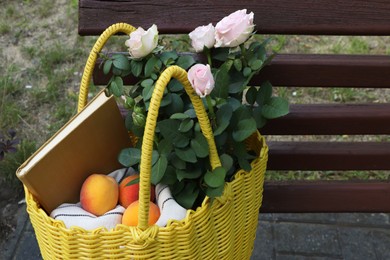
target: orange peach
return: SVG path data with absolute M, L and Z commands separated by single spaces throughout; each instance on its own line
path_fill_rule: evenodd
M 138 222 L 139 201 L 137 200 L 128 206 L 125 211 L 122 218 L 122 224 L 129 226 L 137 226 Z M 148 223 L 149 225 L 153 225 L 156 223 L 160 216 L 160 211 L 157 205 L 150 201 L 149 206 L 149 218 Z
M 135 183 L 128 185 L 128 183 L 140 177 L 136 174 L 127 177 L 122 180 L 119 185 L 119 204 L 125 208 L 127 208 L 130 204 L 139 199 L 139 183 Z M 155 196 L 155 190 L 152 184 L 150 194 L 150 200 L 154 202 Z
M 80 200 L 82 208 L 87 211 L 97 216 L 103 215 L 105 213 L 115 208 L 118 202 L 119 191 L 118 184 L 114 178 L 110 176 L 102 174 L 92 174 L 85 180 L 82 186 L 80 193 Z

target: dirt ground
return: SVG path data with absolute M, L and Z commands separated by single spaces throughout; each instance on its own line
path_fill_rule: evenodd
M 16 220 L 16 215 L 19 205 L 19 201 L 21 204 L 24 197 L 23 191 L 21 185 L 14 186 L 14 185 L 11 186 L 6 184 L 6 180 L 0 178 L 0 210 L 1 208 L 0 215 L 0 246 L 6 240 L 8 236 L 11 232 L 15 231 L 17 219 Z
M 52 119 L 52 109 L 48 109 L 48 104 L 31 106 L 31 92 L 45 86 L 47 78 L 30 72 L 38 69 L 44 52 L 59 42 L 71 49 L 77 42 L 77 7 L 71 5 L 71 1 L 64 0 L 46 1 L 28 0 L 30 1 L 4 1 L 0 10 L 0 65 L 5 71 L 12 66 L 16 68 L 12 78 L 18 77 L 18 88 L 23 90 L 22 96 L 17 105 L 29 114 L 25 119 L 20 115 L 16 115 L 22 119 L 19 127 L 31 133 L 24 134 L 24 139 L 34 140 L 38 147 L 47 137 Z M 8 180 L 0 171 L 0 245 L 7 240 L 8 235 L 16 229 L 16 214 L 21 202 L 23 204 L 24 194 L 22 184 L 17 180 L 15 175 L 12 176 L 13 180 Z M 79 74 L 69 81 L 73 87 L 73 81 L 79 80 Z

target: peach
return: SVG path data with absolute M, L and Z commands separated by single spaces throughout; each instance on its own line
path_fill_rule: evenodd
M 138 222 L 139 201 L 137 200 L 129 205 L 124 212 L 122 219 L 122 224 L 129 226 L 137 226 Z M 155 224 L 159 218 L 160 216 L 160 211 L 158 207 L 155 203 L 151 202 L 149 204 L 149 218 L 148 223 L 150 226 Z
M 80 193 L 80 200 L 82 208 L 87 211 L 97 216 L 103 215 L 105 213 L 115 208 L 118 202 L 119 191 L 118 184 L 114 178 L 110 176 L 102 174 L 96 174 L 96 173 L 87 177 L 82 186 Z
M 130 204 L 139 199 L 139 183 L 136 183 L 128 185 L 127 184 L 133 180 L 139 178 L 139 174 L 135 174 L 127 177 L 122 180 L 119 185 L 119 204 L 125 208 L 127 208 Z M 150 194 L 150 200 L 153 202 L 155 198 L 155 190 L 152 184 Z

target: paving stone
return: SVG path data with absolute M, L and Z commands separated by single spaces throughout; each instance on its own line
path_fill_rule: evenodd
M 272 224 L 268 222 L 266 222 L 260 221 L 256 233 L 256 239 L 254 245 L 254 247 L 251 259 L 253 260 L 262 259 L 272 259 L 274 256 L 274 244 L 272 228 Z
M 19 240 L 19 245 L 16 251 L 13 259 L 17 260 L 22 259 L 37 260 L 41 260 L 42 258 L 40 252 L 35 235 L 33 232 L 24 232 L 24 233 L 20 241 Z
M 25 229 L 26 223 L 28 221 L 28 217 L 25 206 L 21 206 L 18 210 L 17 216 L 17 222 L 15 231 L 11 234 L 9 236 L 6 243 L 3 244 L 0 249 L 1 254 L 0 255 L 0 259 L 10 259 L 14 253 L 18 245 L 18 241 L 20 237 L 23 233 Z
M 329 224 L 336 223 L 337 219 L 337 214 L 335 213 L 274 213 L 272 216 L 274 221 L 281 222 L 303 222 L 312 223 Z
M 390 229 L 390 213 L 370 213 L 366 214 L 362 213 L 341 213 L 337 214 L 337 222 L 340 224 L 347 224 L 359 226 L 363 225 L 368 226 L 380 226 L 387 227 L 387 225 Z
M 274 237 L 276 245 L 275 248 L 277 253 L 290 254 L 311 255 L 316 254 L 319 256 L 334 257 L 336 258 L 341 256 L 341 251 L 338 239 L 338 231 L 336 227 L 325 225 L 316 224 L 296 223 L 276 223 L 274 226 Z
M 274 221 L 273 213 L 261 213 L 260 211 L 259 216 L 259 220 L 262 221 Z
M 330 260 L 339 259 L 337 260 L 343 259 L 340 257 L 330 257 L 316 256 L 312 256 L 294 255 L 281 255 L 277 254 L 275 259 L 278 260 Z
M 343 256 L 345 260 L 351 259 L 356 260 L 360 259 L 364 260 L 369 259 L 376 259 L 376 255 L 374 250 L 375 246 L 373 244 L 373 240 L 371 235 L 371 231 L 372 230 L 368 229 L 349 227 L 339 228 L 339 233 Z
M 374 230 L 371 234 L 372 237 L 374 250 L 376 255 L 376 259 L 390 259 L 390 231 L 388 230 Z

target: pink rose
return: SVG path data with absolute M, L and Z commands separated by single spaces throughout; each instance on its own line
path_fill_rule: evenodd
M 218 22 L 215 28 L 215 34 L 216 42 L 215 47 L 234 47 L 238 46 L 244 42 L 249 38 L 252 33 L 254 29 L 253 19 L 254 15 L 253 12 L 246 14 L 247 10 L 243 9 L 244 10 L 239 10 L 222 19 L 220 22 Z
M 189 36 L 192 41 L 192 47 L 196 50 L 194 51 L 199 52 L 203 51 L 204 47 L 210 48 L 214 46 L 215 40 L 215 30 L 214 26 L 210 23 L 209 25 L 205 26 L 200 26 L 190 33 L 189 32 Z
M 146 32 L 142 27 L 140 27 L 135 31 L 130 34 L 130 38 L 125 42 L 125 44 L 129 49 L 130 56 L 137 59 L 142 58 L 146 56 L 152 52 L 157 46 L 158 42 L 158 32 L 157 27 L 156 25 L 152 25 Z
M 214 79 L 209 65 L 197 64 L 195 65 L 189 69 L 188 74 L 188 79 L 196 93 L 202 98 L 210 94 L 214 87 Z

